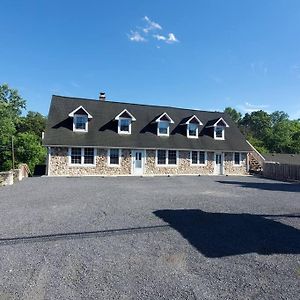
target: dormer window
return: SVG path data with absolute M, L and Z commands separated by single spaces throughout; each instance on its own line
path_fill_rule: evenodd
M 69 117 L 73 118 L 73 131 L 76 132 L 88 132 L 88 120 L 92 118 L 92 116 L 81 106 L 80 106 L 74 110 L 70 113 L 69 112 Z
M 131 119 L 127 119 L 123 118 L 121 119 L 120 117 L 119 124 L 119 133 L 121 133 L 130 134 L 131 132 Z
M 184 123 L 187 125 L 187 137 L 190 138 L 198 138 L 199 132 L 199 125 L 203 125 L 202 123 L 197 116 L 194 115 L 188 119 L 189 120 Z
M 131 134 L 131 129 L 132 121 L 136 121 L 135 117 L 127 110 L 125 108 L 121 113 L 116 116 L 115 119 L 116 120 L 118 121 L 118 133 L 121 134 Z
M 78 114 L 74 115 L 74 126 L 73 130 L 76 131 L 87 131 L 88 129 L 88 119 L 87 115 L 76 115 Z
M 158 135 L 164 135 L 169 136 L 169 122 L 167 121 L 160 121 L 158 124 Z
M 225 140 L 225 128 L 229 126 L 222 117 L 221 118 L 209 121 L 207 126 L 205 127 L 209 128 L 213 128 L 213 136 L 215 140 Z
M 215 129 L 214 134 L 215 132 L 215 134 L 214 138 L 216 139 L 220 139 L 224 140 L 225 138 L 225 131 L 223 126 L 219 126 L 215 127 Z
M 157 135 L 160 136 L 169 136 L 170 128 L 170 123 L 174 123 L 174 121 L 169 117 L 167 113 L 163 113 L 160 117 L 155 120 L 155 121 L 157 124 Z

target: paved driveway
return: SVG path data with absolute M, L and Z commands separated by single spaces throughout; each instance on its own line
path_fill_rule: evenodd
M 13 186 L 0 188 L 0 299 L 299 299 L 300 289 L 300 185 L 291 184 L 249 177 L 174 177 L 136 178 L 129 177 L 107 178 L 90 178 L 30 178 Z

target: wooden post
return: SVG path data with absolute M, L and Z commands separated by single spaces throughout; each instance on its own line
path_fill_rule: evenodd
M 15 164 L 14 149 L 14 144 L 13 135 L 12 137 L 11 142 L 11 146 L 12 150 L 11 148 L 12 154 L 12 168 L 14 171 Z

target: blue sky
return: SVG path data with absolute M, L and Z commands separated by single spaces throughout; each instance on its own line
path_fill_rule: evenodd
M 262 108 L 267 111 L 284 110 L 293 118 L 300 118 L 300 1 L 284 0 L 242 0 L 207 0 L 183 1 L 179 0 L 149 1 L 139 0 L 59 1 L 1 0 L 0 33 L 0 83 L 7 83 L 12 87 L 17 88 L 28 103 L 28 109 L 47 114 L 52 94 L 92 98 L 97 98 L 100 91 L 105 91 L 108 99 L 118 101 L 177 106 L 207 110 L 222 110 L 227 106 L 234 107 L 243 113 Z

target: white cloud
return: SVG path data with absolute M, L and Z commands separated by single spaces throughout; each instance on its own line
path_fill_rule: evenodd
M 147 40 L 137 31 L 131 31 L 131 32 L 128 36 L 130 40 L 130 41 L 137 42 L 144 42 Z
M 165 33 L 159 34 L 156 32 L 163 29 L 161 25 L 156 22 L 152 21 L 148 16 L 144 16 L 146 17 L 143 17 L 144 27 L 138 27 L 137 25 L 135 30 L 131 30 L 129 35 L 128 33 L 128 36 L 129 40 L 135 42 L 143 42 L 147 41 L 154 40 L 168 44 L 173 44 L 179 42 L 179 41 L 173 32 L 166 34 Z
M 260 105 L 259 103 L 259 105 L 248 103 L 250 102 L 245 102 L 245 103 L 241 105 L 237 105 L 237 108 L 243 112 L 244 113 L 251 113 L 257 111 L 262 110 L 266 111 L 266 108 L 270 107 L 267 105 Z
M 174 33 L 169 33 L 168 36 L 167 40 L 165 41 L 170 44 L 175 43 L 180 41 L 176 38 L 176 37 Z
M 148 16 L 146 16 L 142 19 L 146 22 L 147 27 L 143 28 L 143 30 L 146 34 L 150 31 L 158 30 L 162 30 L 162 26 L 159 24 L 153 21 L 152 22 Z
M 154 37 L 154 38 L 160 41 L 165 41 L 167 38 L 165 36 L 156 34 L 152 36 Z

